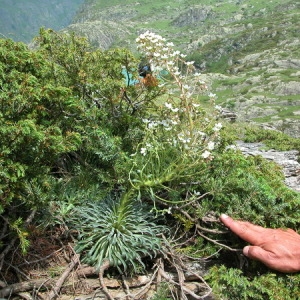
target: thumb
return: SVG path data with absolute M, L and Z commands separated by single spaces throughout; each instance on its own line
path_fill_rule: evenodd
M 248 257 L 252 259 L 260 261 L 264 263 L 268 262 L 270 258 L 270 253 L 267 251 L 258 246 L 245 246 L 243 250 L 243 254 Z

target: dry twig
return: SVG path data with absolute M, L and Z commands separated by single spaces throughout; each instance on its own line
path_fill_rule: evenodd
M 106 270 L 110 267 L 110 263 L 108 259 L 107 259 L 105 260 L 104 260 L 100 268 L 99 273 L 99 280 L 103 291 L 109 300 L 114 300 L 114 298 L 110 295 L 109 291 L 106 286 L 104 282 L 103 276 L 105 271 Z
M 50 292 L 48 296 L 48 300 L 56 299 L 62 286 L 72 270 L 79 262 L 79 256 L 75 254 L 73 257 L 69 266 L 63 273 L 58 280 L 55 285 Z

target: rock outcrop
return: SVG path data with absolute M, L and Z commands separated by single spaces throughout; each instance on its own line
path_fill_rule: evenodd
M 190 25 L 194 25 L 198 23 L 200 23 L 206 20 L 211 14 L 211 8 L 206 6 L 193 6 L 182 12 L 178 17 L 173 20 L 172 24 L 177 27 L 182 27 Z
M 252 156 L 260 155 L 265 158 L 272 161 L 276 162 L 278 165 L 282 166 L 283 173 L 285 177 L 285 184 L 292 189 L 300 193 L 300 164 L 298 161 L 299 153 L 297 150 L 285 151 L 277 151 L 273 149 L 267 150 L 264 149 L 264 143 L 246 143 L 241 141 L 237 141 L 237 147 L 246 155 L 254 155 Z

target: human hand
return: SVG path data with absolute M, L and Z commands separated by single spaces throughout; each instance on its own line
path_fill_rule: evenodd
M 291 229 L 275 229 L 265 228 L 243 221 L 237 221 L 222 213 L 220 219 L 224 224 L 227 227 L 238 236 L 253 245 L 244 247 L 243 254 L 248 257 L 259 261 L 263 263 L 268 267 L 277 271 L 288 273 L 300 271 L 300 235 Z

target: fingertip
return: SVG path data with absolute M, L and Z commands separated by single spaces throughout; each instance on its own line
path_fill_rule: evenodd
M 231 223 L 232 219 L 226 214 L 221 214 L 220 217 L 220 219 L 224 225 L 228 227 L 230 226 L 232 222 Z
M 250 246 L 245 246 L 243 249 L 243 253 L 247 258 L 249 255 L 249 250 Z
M 221 219 L 226 219 L 230 217 L 226 214 L 222 213 L 220 216 Z

